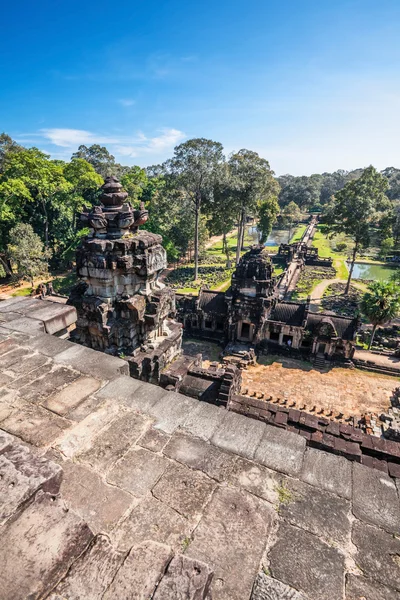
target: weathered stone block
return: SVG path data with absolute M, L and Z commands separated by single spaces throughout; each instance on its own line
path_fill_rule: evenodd
M 62 416 L 66 415 L 76 407 L 88 396 L 92 394 L 100 387 L 101 383 L 99 380 L 89 377 L 80 377 L 69 385 L 43 402 L 44 407 Z
M 180 465 L 171 465 L 168 469 L 161 477 L 152 490 L 152 494 L 157 498 L 175 510 L 180 514 L 187 518 L 195 518 L 200 516 L 205 505 L 215 487 L 215 483 L 202 473 Z
M 137 443 L 140 446 L 148 450 L 155 452 L 161 452 L 172 437 L 160 430 L 155 429 L 151 426 L 143 435 Z
M 55 363 L 68 365 L 75 369 L 99 379 L 110 380 L 120 375 L 129 375 L 128 363 L 120 358 L 115 357 L 81 346 L 72 343 L 70 348 L 54 356 Z
M 155 427 L 171 435 L 179 426 L 183 426 L 190 413 L 197 405 L 198 401 L 180 394 L 173 392 L 166 392 L 166 395 L 164 396 L 148 409 L 148 413 L 156 419 Z
M 183 428 L 192 435 L 205 440 L 210 440 L 214 433 L 222 422 L 226 415 L 226 409 L 209 404 L 205 402 L 198 402 L 185 421 Z
M 113 530 L 112 534 L 113 538 L 120 549 L 128 549 L 147 540 L 151 540 L 168 545 L 179 551 L 182 551 L 184 543 L 188 538 L 194 525 L 168 506 L 150 495 L 146 495 L 141 501 L 119 525 Z
M 107 476 L 107 481 L 129 492 L 138 497 L 143 495 L 150 491 L 169 465 L 169 461 L 163 457 L 141 448 L 140 449 L 132 448 L 123 457 L 109 472 Z
M 255 460 L 270 468 L 293 476 L 298 474 L 301 469 L 306 445 L 306 441 L 303 437 L 287 431 L 266 425 L 264 434 L 255 452 Z
M 215 572 L 212 587 L 212 597 L 216 600 L 242 600 L 249 597 L 262 555 L 267 544 L 276 516 L 275 510 L 268 504 L 244 491 L 232 488 L 219 487 L 208 504 L 201 520 L 193 535 L 193 540 L 186 551 L 186 555 L 206 563 Z
M 229 481 L 234 485 L 239 486 L 261 498 L 276 505 L 278 504 L 279 495 L 278 493 L 282 480 L 282 475 L 259 464 L 241 458 L 237 458 L 231 475 Z
M 118 570 L 126 557 L 126 553 L 120 552 L 114 549 L 107 537 L 103 535 L 99 535 L 88 549 L 72 566 L 66 577 L 57 586 L 54 591 L 47 600 L 100 600 L 112 582 Z
M 395 588 L 400 593 L 400 540 L 394 536 L 378 528 L 356 521 L 353 527 L 352 540 L 357 548 L 357 553 L 355 557 L 355 562 L 363 571 L 368 578 L 376 581 L 381 584 Z
M 346 458 L 338 456 L 315 449 L 307 448 L 304 457 L 301 479 L 307 483 L 338 495 L 347 499 L 351 499 L 352 493 L 352 468 L 351 463 Z
M 46 399 L 49 396 L 55 393 L 58 389 L 68 385 L 75 381 L 80 376 L 79 372 L 73 370 L 65 367 L 55 367 L 52 371 L 45 374 L 40 379 L 36 379 L 24 387 L 23 398 L 32 402 L 40 403 Z
M 5 453 L 0 456 L 0 524 L 8 519 L 26 502 L 40 489 L 53 494 L 57 494 L 60 487 L 62 476 L 62 470 L 58 465 L 45 458 L 35 456 L 27 447 L 20 444 L 13 444 Z
M 265 424 L 231 412 L 226 412 L 225 417 L 211 438 L 211 442 L 215 445 L 225 450 L 236 453 L 249 459 L 253 459 L 257 447 L 265 431 Z
M 164 454 L 169 457 L 196 470 L 202 471 L 210 477 L 219 481 L 225 480 L 229 475 L 235 463 L 235 459 L 229 454 L 223 452 L 214 446 L 205 442 L 201 439 L 186 435 L 179 432 L 176 432 L 164 450 Z
M 285 520 L 314 534 L 324 539 L 329 543 L 333 542 L 345 545 L 350 541 L 351 528 L 350 515 L 350 502 L 326 491 L 321 490 L 294 479 L 287 478 L 283 483 L 279 513 Z
M 399 600 L 400 594 L 395 590 L 369 580 L 364 577 L 358 577 L 349 573 L 346 577 L 346 600 L 359 600 L 365 598 L 365 600 Z
M 53 451 L 47 454 L 60 465 L 63 471 L 63 477 L 60 490 L 61 497 L 67 502 L 68 506 L 76 512 L 83 520 L 87 522 L 94 533 L 109 532 L 127 511 L 136 502 L 132 496 L 120 489 L 107 485 L 99 475 L 86 467 L 68 460 L 64 460 Z
M 2 428 L 8 432 L 19 437 L 26 442 L 30 443 L 35 446 L 44 446 L 48 444 L 58 437 L 70 424 L 67 420 L 52 413 L 39 406 L 33 405 L 18 399 L 14 402 L 10 413 L 1 423 Z
M 270 563 L 270 569 L 273 577 L 304 593 L 314 600 L 343 600 L 344 576 L 344 557 L 337 549 L 327 546 L 316 537 L 309 533 L 285 523 L 281 523 L 277 535 L 277 542 L 269 553 Z
M 305 596 L 294 589 L 275 579 L 274 579 L 263 573 L 259 573 L 255 582 L 255 583 L 250 600 L 308 600 Z
M 131 600 L 135 597 L 138 600 L 146 600 L 153 597 L 154 590 L 162 577 L 173 554 L 169 547 L 152 541 L 147 541 L 132 549 L 117 573 L 109 588 L 103 597 L 103 600 Z
M 0 563 L 3 567 L 0 571 L 0 588 L 3 598 L 15 600 L 25 600 L 29 598 L 33 600 L 46 595 L 52 588 L 65 574 L 71 565 L 89 544 L 93 536 L 89 528 L 71 511 L 65 510 L 65 504 L 62 500 L 58 500 L 49 494 L 40 493 L 35 501 L 24 510 L 17 520 L 4 525 L 0 547 Z
M 166 573 L 162 579 L 154 595 L 154 600 L 206 600 L 211 584 L 213 573 L 207 565 L 199 561 L 181 555 L 175 557 L 170 563 Z
M 120 410 L 118 418 L 114 419 L 108 427 L 102 430 L 92 441 L 89 448 L 83 452 L 77 455 L 78 459 L 89 464 L 99 472 L 105 474 L 108 469 L 113 466 L 137 440 L 141 436 L 149 422 L 141 415 L 126 410 L 124 411 Z
M 359 519 L 367 523 L 381 527 L 392 533 L 400 534 L 400 504 L 395 484 L 392 479 L 382 472 L 354 462 L 353 467 L 353 513 Z

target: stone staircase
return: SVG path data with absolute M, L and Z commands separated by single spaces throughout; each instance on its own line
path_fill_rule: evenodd
M 329 363 L 327 362 L 323 356 L 319 356 L 317 355 L 314 362 L 314 366 L 315 368 L 323 371 L 328 369 Z
M 172 600 L 178 598 L 206 600 L 214 573 L 206 564 L 182 555 L 175 555 L 169 546 L 148 540 L 127 550 L 121 550 L 113 546 L 108 536 L 101 533 L 95 536 L 85 521 L 70 509 L 59 493 L 63 472 L 60 466 L 45 457 L 36 455 L 35 451 L 15 437 L 0 429 L 0 600 L 59 600 L 63 599 L 108 600 L 119 598 L 145 598 L 157 600 Z

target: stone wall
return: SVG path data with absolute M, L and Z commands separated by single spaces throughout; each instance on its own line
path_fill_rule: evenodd
M 239 395 L 234 395 L 228 403 L 228 409 L 235 412 L 286 430 L 297 433 L 304 437 L 308 446 L 343 456 L 350 460 L 378 469 L 395 477 L 400 477 L 400 443 L 366 434 L 360 429 L 347 424 L 334 421 L 322 416 L 313 415 L 297 409 L 279 406 L 271 402 Z

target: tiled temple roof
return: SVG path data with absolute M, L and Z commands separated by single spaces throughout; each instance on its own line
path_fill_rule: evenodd
M 279 302 L 275 307 L 271 314 L 270 319 L 272 321 L 276 321 L 285 323 L 292 326 L 301 326 L 304 320 L 306 309 L 306 305 L 301 303 L 289 302 Z
M 202 290 L 199 295 L 199 303 L 198 305 L 200 309 L 207 313 L 212 313 L 220 315 L 227 315 L 227 306 L 225 300 L 225 292 L 217 292 L 209 290 Z

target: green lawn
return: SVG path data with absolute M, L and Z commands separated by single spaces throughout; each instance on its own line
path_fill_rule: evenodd
M 31 294 L 32 290 L 31 286 L 26 288 L 22 288 L 18 290 L 12 294 L 11 293 L 12 297 L 28 296 Z
M 308 226 L 308 224 L 300 224 L 296 229 L 290 240 L 290 243 L 294 243 L 300 241 L 306 230 Z
M 334 236 L 331 240 L 322 232 L 322 226 L 318 224 L 313 240 L 312 246 L 318 248 L 319 256 L 323 258 L 333 257 L 333 265 L 336 271 L 337 277 L 341 279 L 347 279 L 348 271 L 345 262 L 348 257 L 352 247 L 352 243 L 351 239 L 343 235 Z M 336 249 L 336 244 L 341 242 L 345 242 L 348 247 L 343 251 L 339 253 Z

